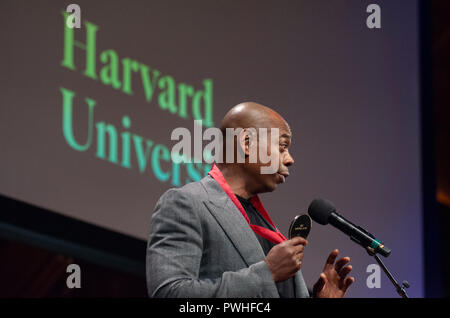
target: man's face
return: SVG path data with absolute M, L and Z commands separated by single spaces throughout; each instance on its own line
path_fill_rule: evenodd
M 268 192 L 275 190 L 278 184 L 284 183 L 289 175 L 289 167 L 295 162 L 289 151 L 292 135 L 289 127 L 284 120 L 279 120 L 272 128 L 278 129 L 278 134 L 274 134 L 274 130 L 268 129 L 267 138 L 262 139 L 258 138 L 257 146 L 258 155 L 256 163 L 248 163 L 247 166 L 249 172 L 252 176 L 253 181 L 253 186 L 256 190 L 255 193 Z M 263 151 L 264 153 L 271 161 L 265 163 L 260 155 L 260 151 Z M 270 167 L 274 167 L 276 169 L 267 169 Z M 255 151 L 254 147 L 251 151 Z M 265 169 L 267 173 L 263 173 Z

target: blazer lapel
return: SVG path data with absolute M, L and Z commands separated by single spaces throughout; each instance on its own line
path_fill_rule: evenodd
M 238 251 L 245 262 L 248 266 L 263 260 L 265 257 L 263 250 L 254 233 L 240 212 L 224 191 L 223 191 L 215 180 L 208 176 L 202 180 L 209 197 L 209 202 L 204 202 L 210 212 L 217 221 Z
M 310 297 L 308 289 L 303 277 L 301 270 L 299 270 L 294 277 L 295 283 L 295 289 L 296 297 L 299 298 L 308 298 Z
M 209 195 L 209 201 L 204 202 L 207 208 L 219 224 L 239 253 L 244 261 L 249 266 L 262 260 L 266 257 L 254 233 L 240 212 L 215 180 L 210 175 L 200 180 Z M 309 297 L 309 293 L 301 271 L 298 271 L 294 277 L 296 297 Z

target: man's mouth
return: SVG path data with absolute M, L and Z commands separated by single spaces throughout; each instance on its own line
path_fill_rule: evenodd
M 278 172 L 277 174 L 280 178 L 281 179 L 281 183 L 283 183 L 287 180 L 286 179 L 289 175 L 289 173 L 287 172 L 281 172 L 283 173 Z

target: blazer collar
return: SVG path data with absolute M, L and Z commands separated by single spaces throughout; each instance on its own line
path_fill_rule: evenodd
M 265 255 L 261 246 L 254 233 L 249 226 L 245 219 L 237 208 L 220 186 L 212 177 L 208 175 L 200 181 L 208 195 L 208 200 L 204 202 L 207 208 L 222 228 L 245 262 L 248 266 L 261 261 L 265 259 Z M 297 297 L 309 297 L 308 291 L 301 272 L 299 270 L 295 276 L 295 288 Z
M 248 267 L 249 266 L 260 261 L 264 260 L 265 256 L 261 246 L 254 233 L 241 213 L 216 181 L 209 175 L 204 178 L 201 181 L 208 195 L 208 200 L 205 204 L 210 212 L 217 221 L 238 251 Z

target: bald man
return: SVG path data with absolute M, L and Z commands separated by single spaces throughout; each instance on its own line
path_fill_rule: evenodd
M 152 217 L 147 252 L 147 284 L 150 297 L 224 297 L 228 298 L 255 297 L 342 297 L 355 278 L 347 276 L 352 269 L 347 256 L 336 261 L 338 250 L 331 252 L 313 289 L 313 295 L 309 294 L 301 269 L 307 240 L 299 237 L 288 240 L 279 232 L 258 197 L 259 193 L 274 191 L 289 175 L 289 167 L 295 163 L 289 151 L 292 135 L 289 125 L 276 111 L 257 103 L 247 102 L 233 107 L 223 119 L 221 127 L 224 137 L 224 156 L 233 148 L 233 160 L 217 163 L 205 178 L 176 189 L 167 190 L 157 203 Z M 259 152 L 262 148 L 275 163 L 276 170 L 271 173 L 262 173 L 264 168 L 274 164 L 274 162 L 262 163 Z M 267 128 L 269 132 L 266 138 L 250 138 L 249 130 Z M 243 128 L 234 138 L 225 138 L 227 128 Z M 250 160 L 252 151 L 258 154 L 255 163 Z M 237 157 L 240 152 L 245 162 L 238 163 Z

